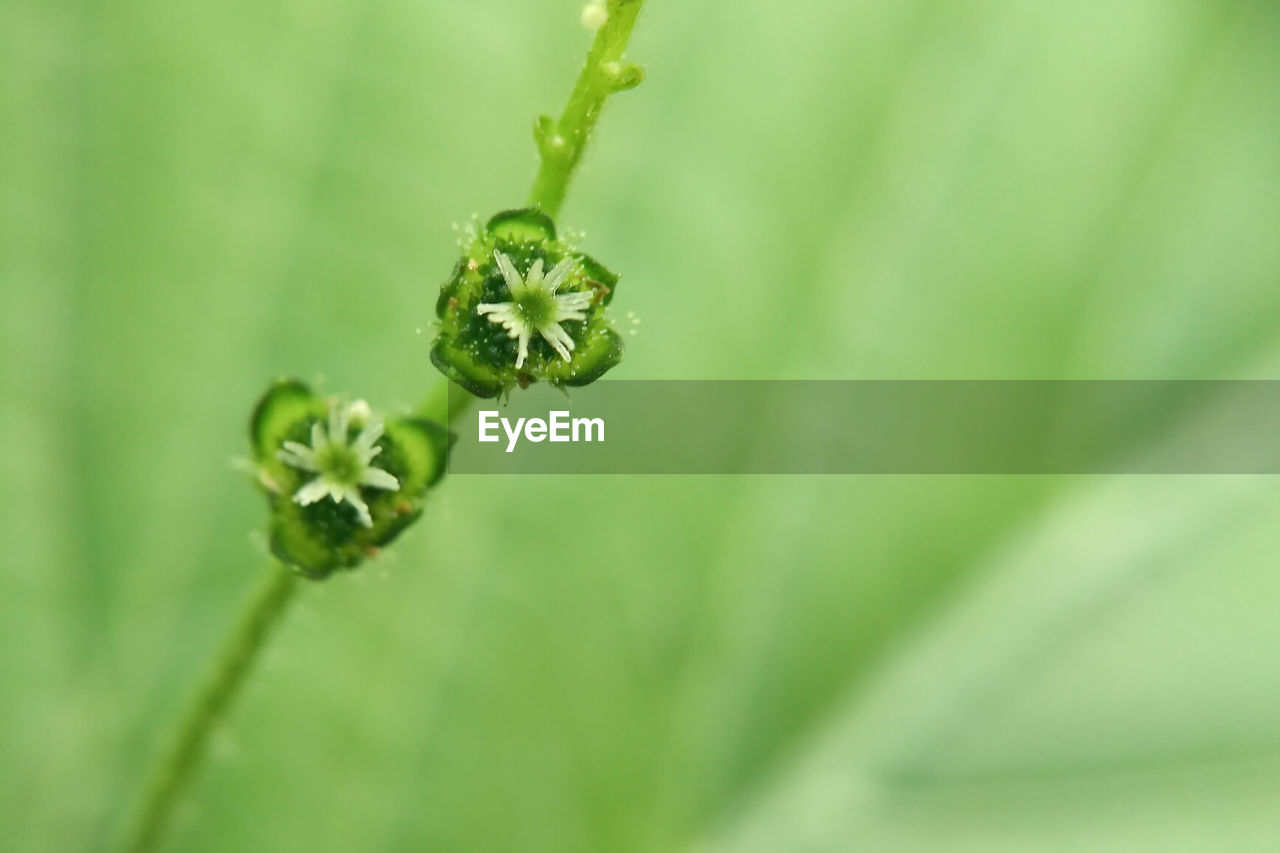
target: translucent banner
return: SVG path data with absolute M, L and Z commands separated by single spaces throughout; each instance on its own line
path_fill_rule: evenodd
M 451 420 L 458 438 L 449 465 L 454 474 L 1185 474 L 1280 474 L 1280 381 L 602 381 L 566 395 L 544 385 L 513 394 L 508 402 L 475 401 Z

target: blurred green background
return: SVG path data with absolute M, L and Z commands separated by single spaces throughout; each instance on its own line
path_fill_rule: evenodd
M 444 483 L 426 517 L 390 554 L 356 574 L 307 588 L 224 729 L 170 839 L 173 851 L 401 851 L 1276 850 L 1280 833 L 1280 487 L 1270 478 L 457 478 Z M 530 120 L 561 105 L 588 42 L 574 1 L 130 0 L 111 4 L 10 0 L 0 10 L 0 819 L 9 851 L 103 850 L 118 827 L 149 755 L 263 563 L 263 503 L 234 471 L 250 406 L 271 377 L 293 374 L 389 408 L 416 403 L 439 379 L 427 360 L 434 292 L 455 258 L 450 223 L 522 202 L 535 167 Z M 644 318 L 617 378 L 1280 378 L 1280 7 L 1270 0 L 651 2 L 630 50 L 650 79 L 612 103 L 562 219 L 588 232 L 584 247 L 627 275 L 614 307 Z

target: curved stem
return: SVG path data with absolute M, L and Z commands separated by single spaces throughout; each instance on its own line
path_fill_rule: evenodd
M 580 160 L 608 95 L 637 86 L 643 78 L 643 71 L 637 66 L 623 63 L 623 55 L 644 0 L 610 0 L 607 4 L 607 20 L 599 29 L 564 110 L 558 122 L 545 115 L 534 125 L 541 161 L 530 196 L 530 204 L 539 206 L 554 219 L 558 214 L 565 197 L 570 179 Z
M 204 756 L 209 736 L 242 687 L 270 632 L 280 619 L 299 584 L 298 575 L 277 563 L 267 573 L 244 604 L 234 627 L 179 722 L 172 740 L 152 768 L 150 778 L 122 848 L 131 853 L 141 853 L 155 849 L 181 797 Z
M 210 734 L 238 694 L 273 628 L 277 625 L 299 584 L 298 576 L 283 565 L 274 565 L 243 606 L 238 620 L 178 724 L 172 740 L 155 763 L 121 849 L 134 853 L 144 853 L 155 849 L 172 818 L 172 814 L 203 759 Z M 541 159 L 529 201 L 556 217 L 608 95 L 636 86 L 643 78 L 643 69 L 623 62 L 624 52 L 644 0 L 607 0 L 607 21 L 600 27 L 559 121 L 543 115 L 534 127 Z M 418 412 L 441 423 L 456 421 L 476 399 L 449 381 L 444 383 L 425 401 Z

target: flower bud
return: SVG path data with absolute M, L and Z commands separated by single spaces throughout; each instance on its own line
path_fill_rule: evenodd
M 593 32 L 599 30 L 608 20 L 608 12 L 604 0 L 592 0 L 583 7 L 580 17 L 582 25 Z

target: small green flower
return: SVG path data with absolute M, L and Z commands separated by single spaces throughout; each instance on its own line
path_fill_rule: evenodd
M 620 277 L 558 236 L 553 221 L 536 207 L 498 213 L 480 230 L 470 235 L 450 280 L 443 285 L 437 307 L 441 329 L 432 350 L 432 361 L 447 377 L 478 396 L 493 397 L 541 380 L 559 386 L 587 385 L 622 360 L 622 342 L 606 312 Z
M 376 444 L 385 431 L 382 421 L 362 417 L 368 410 L 368 404 L 361 399 L 345 406 L 335 402 L 330 404 L 328 431 L 327 435 L 320 422 L 311 426 L 311 446 L 286 440 L 276 455 L 287 465 L 317 475 L 297 490 L 293 497 L 298 504 L 307 506 L 328 497 L 340 505 L 344 500 L 355 508 L 359 522 L 366 528 L 373 527 L 368 507 L 361 496 L 360 489 L 365 488 L 394 491 L 399 489 L 399 481 L 386 471 L 369 464 L 384 449 Z M 353 421 L 368 421 L 367 425 L 353 441 L 348 443 L 349 423 Z
M 426 492 L 442 476 L 452 436 L 443 427 L 413 416 L 386 420 L 374 414 L 363 400 L 348 402 L 316 396 L 307 385 L 291 379 L 274 384 L 257 404 L 251 423 L 251 439 L 258 483 L 267 496 L 271 514 L 269 528 L 271 549 L 278 558 L 312 578 L 323 578 L 340 568 L 353 568 L 393 540 L 421 515 Z

